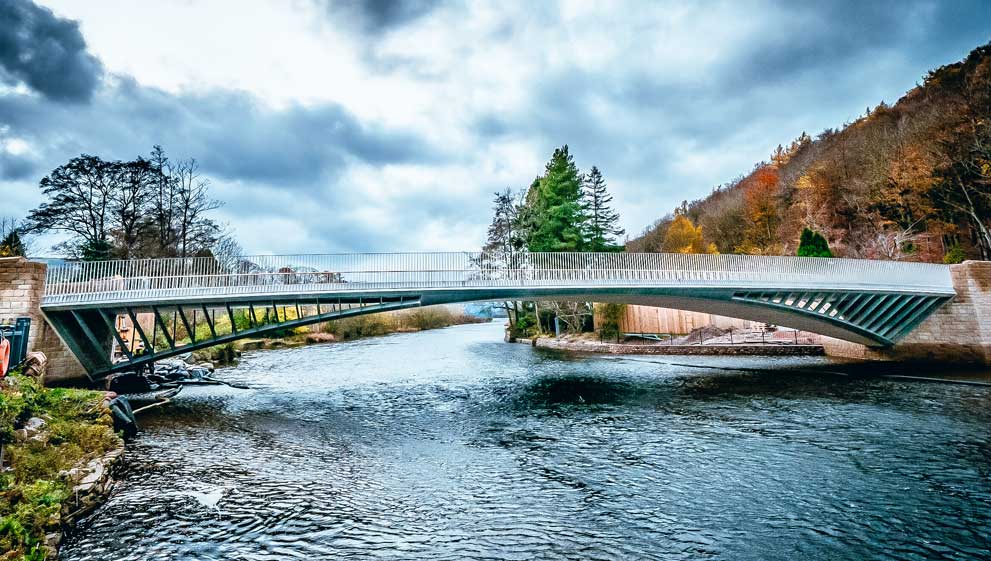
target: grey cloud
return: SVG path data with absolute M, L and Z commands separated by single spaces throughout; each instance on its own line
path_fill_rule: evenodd
M 295 105 L 277 110 L 266 107 L 248 94 L 230 91 L 174 95 L 157 89 L 143 87 L 128 79 L 123 79 L 107 88 L 86 108 L 60 106 L 29 95 L 9 95 L 0 99 L 0 123 L 9 126 L 11 136 L 22 138 L 46 152 L 45 160 L 58 163 L 83 151 L 113 158 L 132 158 L 149 150 L 152 145 L 159 144 L 177 155 L 198 157 L 204 173 L 227 179 L 291 185 L 334 177 L 353 161 L 378 165 L 391 163 L 430 162 L 443 159 L 444 155 L 413 132 L 388 130 L 378 126 L 365 124 L 339 105 L 327 104 L 310 107 Z
M 0 3 L 0 80 L 13 84 L 22 82 L 35 91 L 53 100 L 64 101 L 88 101 L 97 87 L 103 72 L 103 67 L 99 60 L 88 52 L 77 22 L 56 17 L 51 10 L 38 6 L 29 0 L 5 0 Z
M 0 180 L 18 181 L 31 178 L 38 164 L 30 158 L 24 156 L 12 154 L 4 150 L 0 149 Z
M 744 49 L 724 51 L 709 73 L 682 75 L 652 70 L 650 63 L 634 60 L 590 71 L 576 66 L 543 73 L 530 91 L 529 100 L 516 112 L 477 115 L 471 128 L 482 141 L 503 142 L 519 139 L 539 139 L 548 157 L 552 148 L 568 142 L 580 168 L 598 165 L 611 183 L 623 183 L 625 190 L 615 194 L 625 216 L 660 216 L 683 199 L 705 195 L 711 187 L 747 172 L 760 159 L 767 158 L 776 143 L 786 143 L 804 130 L 814 134 L 826 127 L 835 127 L 881 100 L 894 101 L 930 67 L 955 61 L 987 38 L 986 23 L 991 17 L 974 17 L 991 11 L 991 3 L 974 2 L 963 8 L 955 4 L 912 3 L 876 4 L 826 2 L 800 5 L 789 3 L 757 13 L 765 33 L 747 39 Z M 684 155 L 705 158 L 707 169 L 696 169 L 680 160 Z M 652 218 L 637 218 L 640 222 L 626 222 L 627 230 L 636 231 Z M 649 201 L 658 206 L 645 212 L 643 203 Z M 642 41 L 662 40 L 658 37 L 643 36 Z M 896 12 L 917 17 L 895 18 Z
M 257 232 L 243 232 L 243 237 L 254 240 L 251 251 L 313 251 L 384 250 L 408 244 L 409 232 L 417 230 L 419 219 L 446 219 L 438 215 L 423 217 L 424 208 L 455 216 L 450 207 L 437 206 L 450 196 L 441 190 L 408 202 L 422 206 L 412 211 L 399 202 L 388 202 L 391 224 L 368 224 L 353 215 L 353 209 L 369 204 L 362 190 L 340 183 L 340 177 L 351 165 L 362 164 L 375 167 L 396 164 L 434 164 L 446 161 L 450 156 L 415 133 L 365 123 L 339 105 L 329 104 L 271 109 L 247 93 L 222 90 L 205 93 L 177 95 L 146 87 L 125 78 L 109 82 L 87 106 L 68 106 L 27 94 L 0 95 L 0 125 L 10 137 L 25 140 L 39 157 L 28 161 L 0 151 L 0 180 L 22 179 L 36 184 L 46 172 L 84 151 L 109 159 L 129 159 L 148 152 L 154 144 L 162 144 L 173 158 L 197 157 L 204 175 L 215 180 L 215 195 L 226 203 L 217 217 L 241 226 L 260 223 L 265 219 L 290 217 L 307 233 L 306 247 L 286 247 L 286 240 Z
M 325 10 L 332 23 L 345 22 L 354 22 L 361 26 L 364 31 L 374 33 L 382 33 L 411 22 L 431 12 L 440 5 L 440 0 L 316 0 Z
M 287 242 L 267 232 L 243 232 L 250 251 L 326 251 L 416 249 L 427 224 L 446 232 L 485 230 L 492 192 L 505 186 L 478 172 L 468 184 L 373 199 L 340 178 L 356 163 L 376 169 L 393 163 L 477 167 L 487 149 L 520 143 L 537 148 L 544 159 L 560 144 L 568 143 L 582 170 L 598 164 L 614 191 L 628 231 L 635 232 L 682 200 L 702 196 L 715 184 L 730 180 L 804 130 L 813 134 L 828 126 L 836 126 L 882 98 L 892 101 L 932 66 L 952 62 L 988 38 L 991 4 L 982 1 L 870 3 L 843 1 L 799 4 L 783 0 L 752 9 L 758 31 L 732 50 L 711 39 L 718 58 L 706 60 L 705 72 L 682 72 L 663 61 L 646 61 L 636 49 L 598 68 L 547 64 L 519 96 L 525 100 L 517 110 L 481 111 L 468 116 L 467 143 L 443 149 L 429 145 L 416 131 L 391 129 L 364 122 L 338 104 L 268 108 L 251 95 L 227 90 L 176 94 L 142 86 L 126 78 L 109 80 L 86 107 L 68 108 L 36 96 L 12 94 L 0 98 L 0 126 L 28 142 L 38 157 L 28 161 L 0 153 L 0 178 L 27 177 L 36 182 L 45 171 L 84 151 L 110 158 L 132 158 L 160 142 L 174 157 L 199 157 L 203 172 L 216 180 L 217 196 L 227 202 L 221 216 L 244 229 L 274 217 L 294 223 L 305 247 L 287 247 Z M 349 25 L 360 34 L 365 67 L 386 72 L 401 70 L 425 83 L 458 86 L 458 69 L 431 65 L 419 52 L 379 54 L 379 37 L 430 15 L 452 21 L 470 17 L 470 7 L 431 1 L 402 3 L 314 0 L 323 8 L 331 25 Z M 511 17 L 471 40 L 476 44 L 522 44 L 536 53 L 547 47 L 539 28 L 564 24 L 556 5 L 539 2 L 523 16 Z M 637 30 L 637 42 L 664 41 L 660 26 L 636 26 L 646 8 L 637 4 L 617 27 Z M 541 169 L 523 170 L 513 188 L 525 187 Z M 373 223 L 361 210 L 387 218 Z M 471 245 L 477 240 L 453 240 L 452 244 Z
M 716 87 L 727 93 L 793 80 L 802 75 L 817 74 L 825 80 L 836 77 L 842 80 L 852 65 L 869 65 L 885 53 L 895 53 L 911 59 L 922 59 L 936 55 L 934 59 L 949 62 L 963 50 L 975 48 L 974 36 L 989 39 L 987 22 L 991 20 L 991 4 L 983 0 L 962 0 L 951 2 L 888 0 L 865 2 L 858 0 L 800 3 L 778 0 L 773 10 L 768 10 L 763 18 L 766 32 L 748 41 L 747 47 L 725 60 L 713 74 Z

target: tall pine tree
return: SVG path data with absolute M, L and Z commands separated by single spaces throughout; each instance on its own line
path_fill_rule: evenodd
M 582 178 L 566 145 L 556 150 L 546 166 L 545 175 L 530 188 L 532 192 L 527 194 L 527 201 L 533 212 L 532 231 L 528 243 L 528 250 L 538 252 L 583 251 L 587 245 L 585 237 L 585 217 L 582 206 Z
M 586 231 L 585 235 L 587 251 L 599 252 L 608 251 L 620 251 L 623 247 L 616 244 L 616 238 L 624 234 L 625 230 L 618 226 L 619 214 L 609 206 L 614 198 L 607 192 L 606 183 L 599 169 L 593 166 L 583 182 L 583 188 L 582 205 L 584 214 Z

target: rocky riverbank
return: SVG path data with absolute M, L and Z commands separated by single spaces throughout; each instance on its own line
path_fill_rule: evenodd
M 110 404 L 115 395 L 108 392 L 63 388 L 47 389 L 43 386 L 46 360 L 41 353 L 33 353 L 25 368 L 0 380 L 0 533 L 0 560 L 31 560 L 54 559 L 64 531 L 102 502 L 113 486 L 112 475 L 124 454 L 124 441 L 115 433 Z

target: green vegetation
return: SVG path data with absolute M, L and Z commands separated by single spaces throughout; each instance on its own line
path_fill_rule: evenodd
M 834 257 L 829 247 L 827 240 L 820 234 L 807 228 L 804 228 L 801 235 L 797 255 L 804 257 Z
M 70 483 L 61 473 L 103 454 L 120 445 L 120 438 L 114 433 L 112 418 L 100 408 L 103 392 L 61 388 L 43 389 L 32 379 L 15 373 L 0 381 L 0 441 L 3 447 L 3 466 L 11 468 L 0 475 L 0 550 L 5 552 L 0 558 L 6 560 L 23 559 L 27 560 L 44 559 L 46 553 L 42 545 L 45 534 L 57 528 L 64 503 L 70 496 Z M 47 422 L 38 437 L 17 441 L 14 430 L 31 417 L 39 417 Z
M 446 307 L 439 306 L 363 315 L 327 322 L 320 327 L 323 332 L 333 334 L 336 339 L 343 340 L 401 332 L 416 331 L 439 328 L 468 323 L 480 323 L 486 320 L 453 311 Z
M 787 146 L 780 146 L 765 160 L 733 182 L 717 187 L 705 198 L 683 203 L 675 214 L 664 216 L 625 246 L 628 251 L 645 252 L 670 251 L 664 241 L 681 214 L 701 229 L 703 240 L 694 251 L 714 243 L 718 252 L 772 255 L 805 254 L 795 246 L 808 228 L 831 242 L 830 254 L 841 257 L 954 263 L 967 259 L 991 259 L 991 42 L 972 51 L 963 61 L 935 69 L 893 105 L 882 103 L 839 129 L 827 129 L 814 138 L 804 133 Z
M 967 259 L 967 255 L 963 249 L 958 243 L 952 246 L 951 246 L 944 256 L 943 261 L 946 264 L 956 264 L 961 263 Z
M 608 193 L 605 180 L 600 170 L 594 165 L 588 174 L 581 173 L 569 151 L 568 145 L 555 150 L 545 167 L 544 174 L 534 180 L 528 188 L 516 195 L 509 189 L 495 194 L 493 218 L 483 250 L 492 253 L 486 265 L 511 269 L 524 268 L 526 263 L 509 261 L 522 258 L 507 253 L 525 250 L 536 252 L 615 252 L 623 249 L 616 239 L 625 233 L 618 225 L 620 215 L 611 208 L 612 196 Z M 591 303 L 558 302 L 544 303 L 539 308 L 533 303 L 509 302 L 504 304 L 509 314 L 512 337 L 525 337 L 553 327 L 555 317 L 561 321 L 565 330 L 575 332 L 585 329 L 592 312 Z
M 9 217 L 0 217 L 0 257 L 13 257 L 26 255 L 27 249 L 22 238 L 19 225 L 16 219 Z
M 620 321 L 624 316 L 626 309 L 626 304 L 607 303 L 605 304 L 597 305 L 596 309 L 600 312 L 599 333 L 601 339 L 618 339 L 620 336 Z
M 566 145 L 555 151 L 546 167 L 545 175 L 536 181 L 527 196 L 527 202 L 531 209 L 532 231 L 529 237 L 528 250 L 538 252 L 581 251 L 587 245 L 584 228 L 587 217 L 583 215 L 582 198 L 582 178 Z

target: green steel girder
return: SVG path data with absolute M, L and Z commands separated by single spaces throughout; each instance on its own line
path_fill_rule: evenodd
M 113 306 L 75 310 L 46 311 L 46 317 L 80 361 L 92 381 L 114 373 L 134 370 L 155 362 L 193 351 L 245 338 L 326 321 L 365 314 L 420 306 L 419 298 L 400 297 L 357 303 L 339 299 L 332 303 L 311 298 L 301 298 L 294 301 L 297 312 L 296 319 L 289 319 L 284 315 L 275 322 L 267 324 L 260 323 L 254 315 L 254 303 L 263 303 L 267 306 L 277 306 L 271 299 L 247 304 L 251 327 L 237 330 L 233 307 L 244 307 L 243 303 L 224 303 L 220 306 L 228 312 L 232 327 L 230 333 L 218 333 L 207 304 L 198 304 L 210 333 L 207 338 L 197 338 L 195 334 L 197 323 L 189 320 L 183 310 L 184 304 L 159 304 L 148 306 L 154 317 L 154 324 L 165 344 L 156 349 L 156 334 L 149 337 L 140 324 L 134 307 Z M 119 315 L 127 316 L 145 348 L 142 354 L 133 354 L 115 327 L 113 319 Z M 178 341 L 174 332 L 170 333 L 162 313 L 177 314 L 189 338 L 188 344 Z M 112 363 L 111 356 L 115 343 L 125 357 Z M 317 305 L 317 314 L 302 316 L 303 306 Z M 327 304 L 336 304 L 336 308 L 327 308 Z M 273 317 L 279 317 L 276 309 Z
M 891 346 L 941 305 L 953 297 L 952 293 L 846 289 L 834 290 L 797 287 L 758 290 L 715 287 L 645 287 L 608 285 L 595 287 L 473 287 L 442 289 L 390 289 L 328 293 L 228 295 L 224 296 L 203 295 L 147 301 L 140 300 L 43 305 L 42 310 L 90 375 L 97 377 L 134 368 L 183 353 L 243 338 L 338 318 L 419 306 L 493 300 L 571 300 L 641 304 L 705 312 L 792 327 L 872 346 Z M 127 315 L 136 326 L 135 332 L 149 352 L 111 363 L 110 356 L 114 344 L 126 348 L 108 325 L 116 315 Z M 195 333 L 198 313 L 191 319 L 185 310 L 201 311 L 207 332 L 188 342 L 177 341 L 162 313 L 171 313 L 173 326 L 180 323 L 187 333 Z M 220 333 L 209 310 L 225 311 L 233 327 L 230 332 Z M 151 335 L 139 329 L 137 314 L 151 312 L 155 317 Z M 246 329 L 237 329 L 234 309 L 246 310 L 250 326 Z M 257 315 L 256 306 L 263 306 L 274 323 L 265 324 Z M 301 309 L 316 306 L 316 314 L 300 318 Z M 290 319 L 278 309 L 297 309 L 297 319 Z M 154 348 L 159 336 L 164 348 Z

